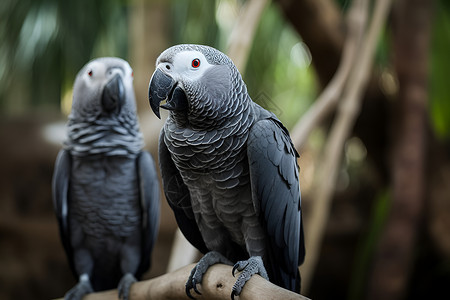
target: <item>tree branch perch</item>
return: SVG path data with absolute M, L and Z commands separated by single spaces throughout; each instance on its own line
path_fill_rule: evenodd
M 146 281 L 140 281 L 132 285 L 130 293 L 130 300 L 144 300 L 153 299 L 164 300 L 189 299 L 185 292 L 185 284 L 191 271 L 195 264 L 191 264 L 177 270 Z M 217 264 L 210 267 L 204 276 L 202 284 L 199 289 L 203 295 L 196 295 L 196 299 L 223 300 L 229 300 L 231 296 L 231 289 L 236 280 L 232 275 L 232 267 L 221 264 Z M 246 284 L 239 298 L 241 300 L 283 299 L 290 300 L 306 300 L 308 298 L 279 287 L 264 279 L 258 275 L 254 275 Z M 118 299 L 118 294 L 117 289 L 89 294 L 85 296 L 82 300 L 105 300 Z M 63 300 L 61 298 L 56 300 Z

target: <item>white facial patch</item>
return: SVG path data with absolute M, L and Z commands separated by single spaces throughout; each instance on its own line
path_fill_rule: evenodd
M 114 66 L 109 68 L 105 61 L 100 61 L 96 60 L 89 63 L 86 67 L 83 75 L 82 76 L 87 86 L 96 87 L 100 87 L 110 79 L 116 73 L 121 73 L 125 85 L 132 86 L 133 78 L 133 71 L 129 65 L 127 64 L 118 63 Z
M 183 80 L 195 81 L 202 77 L 206 70 L 207 70 L 214 65 L 209 64 L 205 57 L 201 52 L 195 51 L 184 51 L 176 54 L 173 60 L 173 64 L 161 63 L 157 66 L 169 74 L 177 81 L 185 81 Z
M 87 82 L 88 85 L 97 85 L 105 80 L 106 76 L 106 68 L 105 64 L 97 61 L 94 61 L 90 63 L 86 66 L 85 73 L 84 72 L 83 76 Z

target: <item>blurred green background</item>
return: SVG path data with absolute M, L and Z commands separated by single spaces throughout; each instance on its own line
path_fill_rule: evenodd
M 187 1 L 104 0 L 100 1 L 16 0 L 1 0 L 0 5 L 0 136 L 2 140 L 0 150 L 0 299 L 46 299 L 60 297 L 74 284 L 60 243 L 52 210 L 50 186 L 54 160 L 63 136 L 61 126 L 70 110 L 72 84 L 77 73 L 86 62 L 99 56 L 117 56 L 128 60 L 135 73 L 135 87 L 141 124 L 148 148 L 156 158 L 156 142 L 161 122 L 150 112 L 147 100 L 147 88 L 156 58 L 166 47 L 181 43 L 206 44 L 227 52 L 230 35 L 245 0 Z M 374 67 L 375 87 L 382 91 L 384 112 L 378 110 L 380 104 L 364 106 L 360 123 L 345 148 L 345 157 L 340 173 L 320 258 L 308 296 L 314 299 L 364 299 L 371 266 L 371 259 L 388 212 L 391 193 L 389 170 L 389 122 L 386 116 L 398 85 L 392 61 L 391 20 L 389 20 L 378 44 Z M 427 174 L 442 174 L 442 182 L 427 185 L 426 204 L 405 297 L 412 299 L 430 298 L 434 295 L 450 295 L 445 283 L 450 281 L 449 229 L 436 221 L 450 217 L 450 194 L 445 194 L 443 186 L 450 186 L 449 160 L 450 154 L 450 2 L 445 0 L 434 0 L 429 55 L 429 90 L 428 107 L 429 131 L 440 153 L 442 169 L 426 170 Z M 243 77 L 252 99 L 277 114 L 287 128 L 292 128 L 315 100 L 325 84 L 324 78 L 333 76 L 317 69 L 318 63 L 328 64 L 328 55 L 315 55 L 292 22 L 277 1 L 272 1 L 265 8 L 255 34 Z M 322 126 L 314 130 L 304 149 L 300 149 L 301 181 L 305 219 L 310 205 L 309 190 L 319 154 L 325 142 L 330 120 L 326 120 Z M 164 202 L 160 237 L 153 256 L 154 266 L 145 278 L 164 274 L 176 225 Z M 351 1 L 343 0 L 328 0 L 343 19 Z M 377 132 L 367 140 L 366 129 Z M 330 69 L 336 68 L 330 56 Z M 440 196 L 432 198 L 433 191 Z

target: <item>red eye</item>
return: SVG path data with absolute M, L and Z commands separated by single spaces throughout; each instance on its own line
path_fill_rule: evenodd
M 91 70 L 89 70 L 88 73 L 89 76 L 92 76 L 93 75 L 93 71 Z
M 200 61 L 197 57 L 196 59 L 192 60 L 192 67 L 194 68 L 198 68 L 200 65 Z

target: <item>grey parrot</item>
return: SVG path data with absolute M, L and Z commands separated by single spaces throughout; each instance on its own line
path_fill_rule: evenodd
M 251 100 L 245 84 L 233 62 L 223 53 L 211 47 L 199 45 L 176 45 L 164 51 L 157 60 L 156 67 L 149 84 L 149 102 L 154 113 L 160 118 L 160 107 L 170 112 L 160 133 L 159 146 L 159 160 L 165 195 L 173 211 L 180 229 L 189 242 L 205 254 L 192 271 L 186 285 L 186 294 L 192 298 L 191 289 L 200 294 L 196 284 L 201 284 L 203 275 L 212 264 L 221 263 L 233 265 L 233 276 L 237 270 L 241 272 L 232 288 L 231 298 L 239 295 L 243 287 L 253 274 L 257 273 L 277 285 L 296 292 L 300 290 L 300 277 L 298 266 L 303 262 L 305 254 L 301 210 L 301 200 L 297 159 L 298 155 L 291 141 L 288 131 L 273 113 L 266 110 Z
M 129 63 L 119 58 L 108 57 L 92 60 L 79 71 L 74 84 L 72 109 L 67 122 L 67 138 L 57 157 L 52 182 L 54 208 L 57 218 L 61 237 L 72 271 L 79 280 L 77 285 L 66 293 L 65 299 L 81 299 L 86 293 L 118 287 L 120 298 L 127 299 L 131 285 L 150 267 L 150 255 L 157 236 L 159 224 L 159 207 L 160 195 L 159 184 L 154 162 L 150 154 L 142 150 L 143 146 L 143 136 L 139 129 L 133 85 L 133 73 Z

